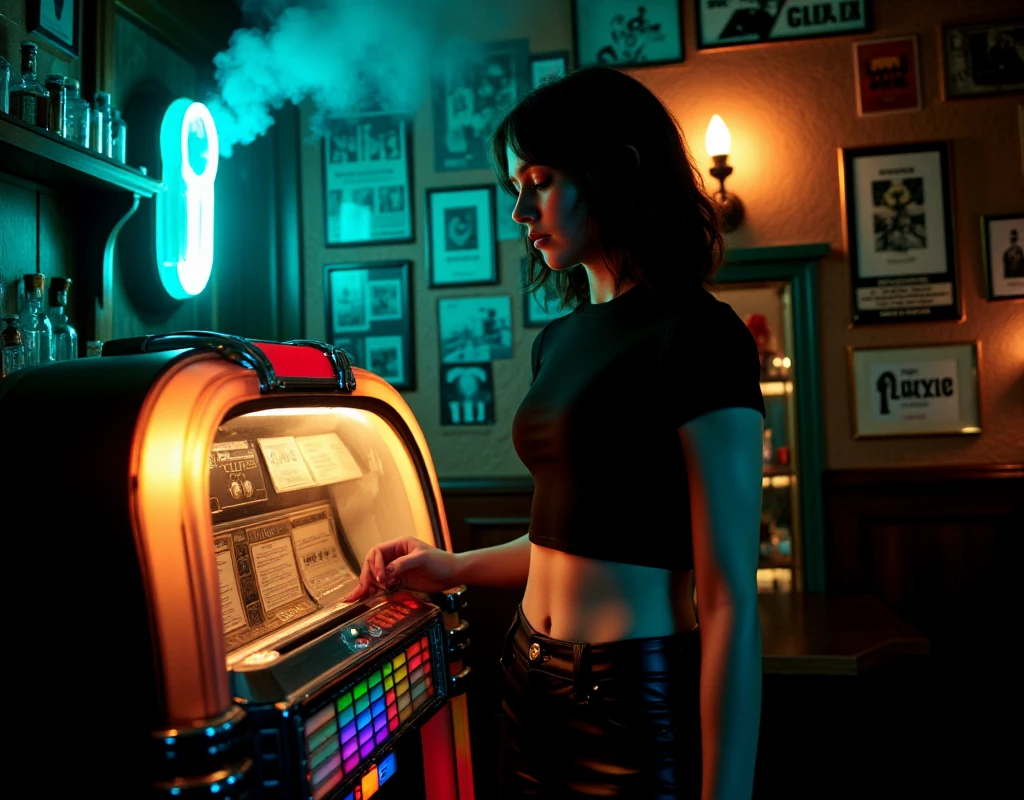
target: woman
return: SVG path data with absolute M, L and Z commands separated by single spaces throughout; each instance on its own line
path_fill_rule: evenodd
M 503 653 L 503 785 L 506 797 L 750 798 L 761 708 L 760 636 L 756 594 L 763 415 L 757 347 L 738 315 L 704 289 L 718 263 L 722 244 L 716 214 L 671 113 L 641 83 L 614 69 L 591 67 L 535 89 L 502 120 L 491 140 L 498 179 L 518 199 L 512 216 L 528 232 L 528 288 L 536 291 L 552 280 L 572 312 L 546 325 L 532 345 L 533 381 L 513 421 L 513 442 L 535 483 L 529 535 L 501 546 L 450 555 L 407 537 L 371 549 L 352 599 L 397 585 L 431 592 L 457 583 L 526 588 Z M 692 599 L 695 579 L 699 629 Z

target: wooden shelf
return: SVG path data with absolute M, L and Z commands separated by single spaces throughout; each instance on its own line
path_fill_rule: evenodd
M 130 192 L 141 197 L 151 197 L 166 188 L 162 182 L 146 175 L 141 170 L 121 163 L 52 133 L 28 124 L 8 114 L 0 112 L 0 172 L 53 188 L 65 190 L 109 190 Z

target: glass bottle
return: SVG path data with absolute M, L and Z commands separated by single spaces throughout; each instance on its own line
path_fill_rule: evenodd
M 58 362 L 78 358 L 78 345 L 77 332 L 66 314 L 68 290 L 72 282 L 70 278 L 62 277 L 55 277 L 50 280 L 49 295 L 49 307 L 47 311 L 47 316 L 51 324 L 52 332 L 54 360 Z
M 21 47 L 21 78 L 10 88 L 10 113 L 25 122 L 45 128 L 49 113 L 48 103 L 49 94 L 45 87 L 36 79 L 36 65 L 38 46 L 30 42 L 22 42 Z
M 126 132 L 127 126 L 123 119 L 119 110 L 115 107 L 112 111 L 112 157 L 121 163 L 126 163 Z
M 2 317 L 2 325 L 0 325 L 0 362 L 0 377 L 5 377 L 25 366 L 25 350 L 21 333 L 18 327 L 18 317 L 14 315 L 7 315 Z
M 91 128 L 92 146 L 95 151 L 110 157 L 112 153 L 111 109 L 111 97 L 108 92 L 99 91 L 95 92 L 91 121 Z
M 88 148 L 90 144 L 90 114 L 91 110 L 88 102 L 80 96 L 80 82 L 76 79 L 69 79 L 65 81 L 66 93 L 66 114 L 67 136 L 71 141 Z
M 64 76 L 57 74 L 50 74 L 46 76 L 45 87 L 49 93 L 48 114 L 46 128 L 52 132 L 62 137 L 66 137 L 66 89 Z
M 9 113 L 9 103 L 10 73 L 10 66 L 8 61 L 2 56 L 0 56 L 0 109 L 5 113 Z
M 42 273 L 30 273 L 23 276 L 25 292 L 25 306 L 20 316 L 20 327 L 25 348 L 26 367 L 53 362 L 52 325 L 43 309 L 45 277 Z

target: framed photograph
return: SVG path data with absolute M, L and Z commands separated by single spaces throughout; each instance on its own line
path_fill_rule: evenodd
M 438 317 L 442 364 L 492 361 L 512 358 L 511 299 L 509 295 L 441 298 L 438 305 Z
M 911 347 L 848 348 L 852 394 L 851 403 L 854 438 L 958 434 L 977 434 L 981 432 L 979 389 L 979 345 L 973 342 Z
M 619 67 L 637 67 L 679 63 L 684 60 L 681 0 L 573 0 L 572 11 L 574 62 L 580 68 L 596 65 Z
M 27 28 L 30 33 L 39 36 L 74 58 L 79 57 L 79 0 L 27 0 L 25 7 Z
M 442 367 L 441 399 L 441 426 L 489 425 L 494 423 L 494 400 L 492 366 L 490 362 L 481 362 Z
M 558 52 L 530 55 L 530 74 L 531 88 L 535 88 L 547 81 L 562 77 L 568 72 L 569 55 L 568 51 L 558 51 Z
M 855 42 L 853 47 L 857 97 L 857 112 L 859 117 L 878 114 L 920 110 L 922 106 L 916 36 L 899 37 Z
M 326 341 L 347 350 L 355 366 L 367 369 L 388 381 L 396 389 L 410 391 L 416 388 L 411 301 L 411 261 L 389 261 L 381 262 L 326 265 L 324 275 L 326 323 Z
M 434 131 L 435 171 L 490 168 L 488 153 L 489 138 L 499 120 L 530 88 L 529 65 L 529 40 L 524 38 L 493 43 L 467 49 L 450 50 L 440 61 L 432 82 Z
M 371 114 L 327 120 L 323 144 L 323 170 L 326 246 L 338 246 L 406 242 L 414 240 L 411 185 L 410 126 L 406 119 L 397 114 Z
M 889 323 L 918 321 L 959 320 L 962 315 L 955 256 L 948 142 L 931 142 L 915 144 L 839 150 L 840 179 L 845 241 L 850 267 L 853 324 Z
M 1024 16 L 1013 20 L 947 25 L 940 27 L 943 100 L 971 97 L 987 96 L 1024 91 Z
M 983 261 L 985 272 L 988 300 L 1024 298 L 1024 224 L 1024 213 L 1003 215 L 989 215 L 981 217 Z
M 523 328 L 542 328 L 551 321 L 573 312 L 573 307 L 559 308 L 560 299 L 552 285 L 548 282 L 535 292 L 523 292 Z
M 863 33 L 872 30 L 871 7 L 870 0 L 844 0 L 818 3 L 792 2 L 785 0 L 694 0 L 696 15 L 697 49 L 700 50 Z
M 427 189 L 427 251 L 430 288 L 495 284 L 498 280 L 496 253 L 495 220 L 495 190 L 493 184 L 451 189 Z
M 501 186 L 495 186 L 496 208 L 496 229 L 498 242 L 503 241 L 521 240 L 525 226 L 516 223 L 512 216 L 517 202 L 517 197 L 509 194 Z

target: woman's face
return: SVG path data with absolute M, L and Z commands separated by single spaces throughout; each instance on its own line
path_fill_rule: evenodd
M 586 214 L 576 185 L 562 170 L 525 162 L 509 148 L 507 154 L 509 177 L 512 184 L 518 191 L 518 199 L 512 214 L 514 221 L 527 227 L 531 247 L 540 251 L 548 267 L 555 270 L 563 270 L 592 259 L 595 254 L 588 233 Z

